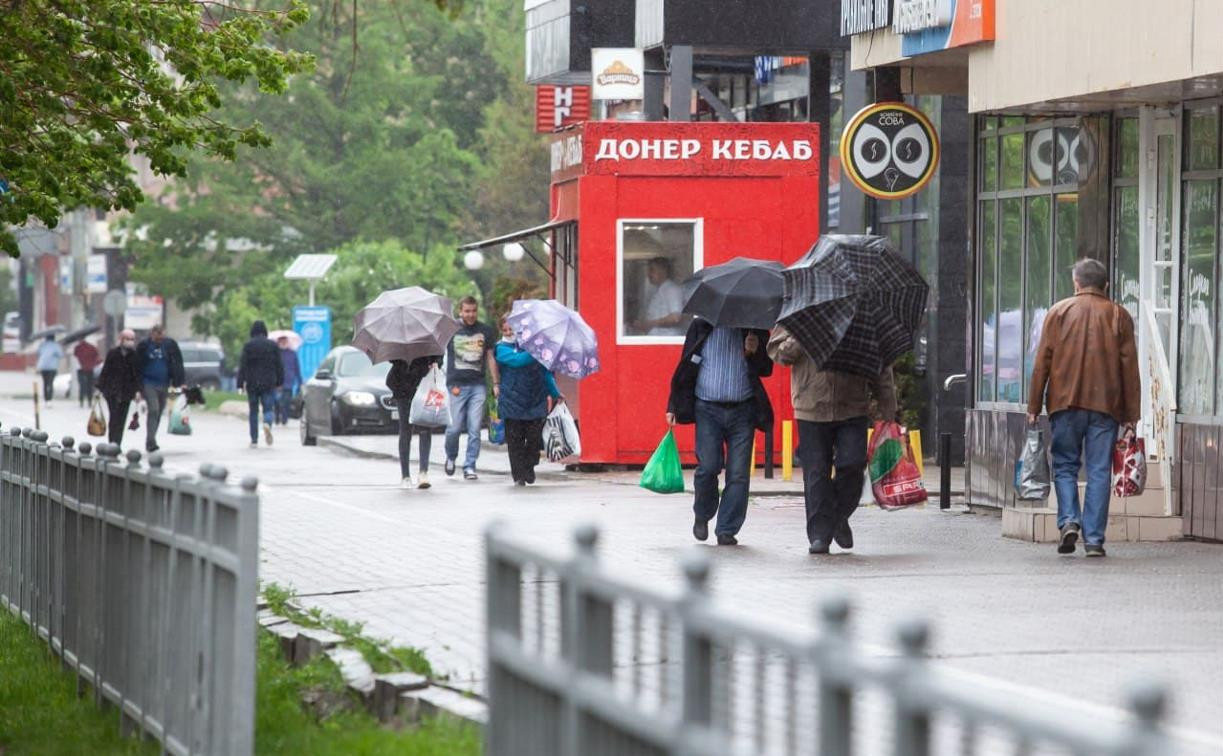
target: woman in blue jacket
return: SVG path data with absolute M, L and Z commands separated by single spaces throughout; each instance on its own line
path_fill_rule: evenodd
M 549 411 L 549 397 L 555 404 L 564 401 L 550 372 L 532 356 L 517 345 L 515 335 L 506 318 L 501 318 L 502 340 L 496 345 L 495 356 L 500 369 L 500 391 L 498 406 L 500 416 L 505 422 L 505 434 L 514 485 L 522 486 L 535 483 L 535 468 L 540 458 L 543 425 Z

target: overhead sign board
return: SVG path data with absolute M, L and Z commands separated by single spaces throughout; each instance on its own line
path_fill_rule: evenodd
M 819 175 L 819 125 L 814 123 L 750 123 L 630 122 L 598 121 L 585 124 L 580 144 L 582 171 L 587 175 L 709 175 L 742 176 Z M 568 159 L 568 151 L 561 154 Z
M 841 0 L 840 32 L 841 36 L 848 36 L 863 33 L 890 26 L 892 22 L 891 10 L 892 0 Z
M 857 113 L 847 124 L 840 143 L 841 163 L 842 170 L 856 186 L 869 195 L 881 199 L 899 199 L 912 195 L 924 187 L 934 175 L 939 159 L 938 136 L 931 122 L 918 110 L 902 103 L 879 103 L 867 107 Z
M 91 254 L 87 261 L 86 279 L 87 283 L 87 294 L 105 294 L 108 290 L 107 256 L 103 254 Z
M 128 295 L 126 309 L 124 313 L 124 327 L 133 330 L 146 331 L 162 323 L 164 304 L 162 297 L 158 296 Z
M 591 52 L 592 80 L 592 100 L 644 100 L 644 55 L 642 49 L 632 48 L 593 48 Z
M 908 57 L 949 49 L 995 39 L 995 18 L 996 0 L 894 0 L 892 31 L 901 36 L 901 54 Z
M 591 111 L 591 95 L 589 86 L 563 85 L 540 85 L 536 91 L 536 131 L 542 133 L 552 132 L 562 128 L 589 120 Z

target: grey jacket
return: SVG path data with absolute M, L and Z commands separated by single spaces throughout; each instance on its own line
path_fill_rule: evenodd
M 897 402 L 892 370 L 890 366 L 873 379 L 843 372 L 818 370 L 810 358 L 789 332 L 782 326 L 776 326 L 768 343 L 766 352 L 777 363 L 791 368 L 791 393 L 795 419 L 816 422 L 833 422 L 871 415 L 871 398 L 876 399 L 879 416 L 883 419 L 894 420 L 897 412 Z

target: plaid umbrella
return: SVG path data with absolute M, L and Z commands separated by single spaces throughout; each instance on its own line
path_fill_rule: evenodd
M 520 347 L 538 360 L 546 369 L 579 379 L 594 373 L 600 369 L 597 338 L 594 332 L 578 313 L 553 300 L 519 300 L 514 302 L 507 321 L 518 337 Z
M 857 235 L 824 235 L 804 257 L 784 271 L 785 296 L 778 322 L 792 334 L 819 368 L 874 377 L 913 347 L 915 336 L 924 314 L 929 287 L 917 271 L 896 253 L 886 237 Z

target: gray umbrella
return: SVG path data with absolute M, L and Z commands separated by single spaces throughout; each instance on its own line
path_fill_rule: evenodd
M 779 262 L 737 257 L 727 262 L 701 269 L 684 283 L 685 302 L 683 312 L 696 315 L 716 326 L 743 328 L 771 329 L 776 324 L 784 292 L 782 266 Z
M 374 363 L 398 359 L 410 361 L 419 357 L 441 355 L 460 326 L 452 315 L 453 307 L 450 299 L 419 287 L 408 287 L 384 292 L 354 316 L 354 334 L 352 345 L 364 351 Z
M 894 251 L 886 237 L 857 235 L 824 235 L 804 257 L 784 271 L 785 296 L 778 322 L 788 330 L 820 369 L 846 372 L 873 377 L 913 347 L 914 339 L 924 315 L 929 288 L 918 272 Z

